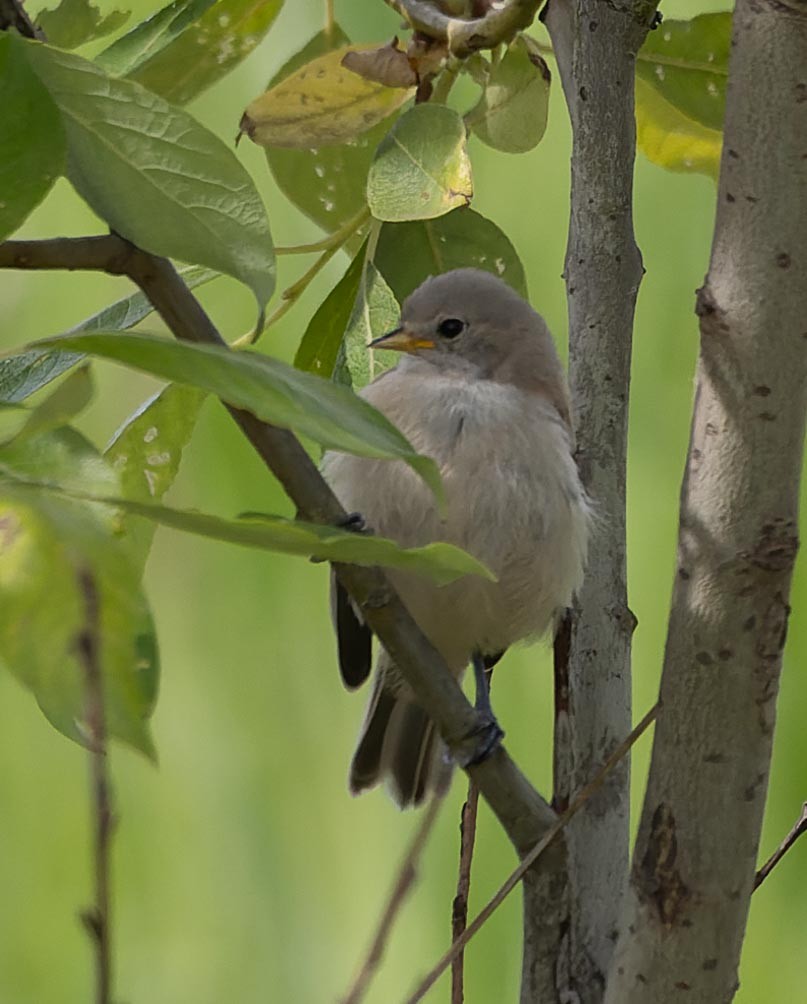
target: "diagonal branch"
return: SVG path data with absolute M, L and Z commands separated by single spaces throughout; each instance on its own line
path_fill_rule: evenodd
M 481 724 L 478 715 L 430 642 L 426 639 L 380 570 L 352 565 L 336 565 L 337 575 L 437 726 L 452 755 L 459 762 L 467 762 Z M 99 237 L 37 241 L 10 241 L 0 244 L 0 268 L 43 269 L 59 268 L 97 270 L 130 277 L 144 292 L 174 335 L 182 341 L 225 345 L 213 323 L 168 260 L 147 254 L 115 235 Z M 230 413 L 268 468 L 275 474 L 305 520 L 336 525 L 346 518 L 345 511 L 293 433 L 260 421 L 246 411 L 228 407 Z M 467 769 L 503 826 L 518 853 L 526 853 L 555 821 L 555 814 L 527 780 L 502 746 L 488 759 Z
M 754 891 L 758 889 L 772 871 L 800 837 L 807 832 L 807 802 L 804 802 L 800 815 L 788 834 L 774 853 L 757 872 L 754 883 Z

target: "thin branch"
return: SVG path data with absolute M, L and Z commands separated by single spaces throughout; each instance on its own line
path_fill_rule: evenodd
M 325 22 L 324 31 L 329 36 L 333 35 L 335 27 L 335 21 L 334 0 L 325 0 Z
M 369 208 L 365 205 L 360 211 L 332 233 L 319 241 L 308 244 L 276 247 L 275 255 L 290 255 L 314 253 L 327 250 L 335 246 L 340 247 L 370 219 Z
M 403 675 L 416 698 L 432 718 L 455 761 L 467 765 L 473 760 L 482 722 L 435 648 L 426 638 L 379 569 L 336 564 L 336 574 Z M 116 235 L 102 237 L 41 241 L 11 241 L 0 244 L 0 267 L 37 269 L 54 268 L 89 269 L 129 276 L 146 295 L 176 338 L 196 343 L 226 345 L 215 326 L 168 260 L 147 254 Z M 303 447 L 292 432 L 262 422 L 249 412 L 227 406 L 230 413 L 267 467 L 274 473 L 305 520 L 334 525 L 344 521 L 347 514 Z M 501 746 L 487 760 L 466 767 L 520 855 L 526 853 L 554 823 L 556 816 Z
M 417 866 L 426 843 L 433 829 L 445 792 L 441 790 L 431 798 L 399 869 L 399 873 L 379 921 L 376 932 L 364 961 L 348 992 L 342 1000 L 342 1004 L 358 1004 L 363 999 L 372 978 L 379 966 L 391 931 L 406 898 L 417 877 Z
M 456 895 L 453 902 L 452 913 L 452 941 L 456 942 L 466 930 L 468 913 L 472 861 L 475 842 L 479 793 L 473 782 L 469 780 L 467 798 L 462 807 L 460 829 L 461 838 L 459 872 Z M 452 961 L 452 977 L 451 1004 L 463 1004 L 464 996 L 464 952 L 460 950 Z
M 656 719 L 660 710 L 660 704 L 653 706 L 625 739 L 617 746 L 591 781 L 582 789 L 543 837 L 523 858 L 518 866 L 473 921 L 422 981 L 412 995 L 406 999 L 405 1004 L 417 1004 L 424 996 L 446 969 L 522 879 L 532 866 L 580 809 L 596 794 L 613 770 L 625 757 L 636 742 Z
M 779 862 L 798 839 L 802 835 L 807 831 L 807 801 L 802 806 L 801 814 L 789 833 L 784 839 L 779 847 L 763 866 L 757 872 L 754 884 L 754 891 L 758 889 Z
M 99 600 L 95 581 L 91 573 L 85 570 L 80 573 L 79 579 L 85 612 L 84 627 L 77 641 L 78 655 L 84 669 L 86 693 L 85 716 L 90 754 L 93 805 L 95 894 L 93 907 L 82 913 L 82 920 L 92 939 L 95 948 L 96 1004 L 110 1004 L 112 964 L 111 954 L 110 891 L 110 845 L 113 826 L 110 787 L 107 770 L 103 681 L 99 658 Z
M 519 31 L 528 27 L 532 22 L 543 0 L 510 0 L 505 6 L 490 10 L 483 17 L 468 19 L 458 18 L 445 13 L 428 0 L 384 0 L 387 4 L 404 17 L 415 30 L 430 37 L 447 43 L 450 52 L 461 57 L 481 49 L 491 49 L 503 42 L 508 41 Z

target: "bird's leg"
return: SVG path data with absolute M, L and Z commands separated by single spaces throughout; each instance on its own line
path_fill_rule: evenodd
M 488 677 L 483 656 L 477 650 L 472 655 L 472 664 L 475 681 L 476 693 L 474 705 L 478 715 L 478 727 L 474 730 L 473 743 L 469 755 L 463 757 L 461 766 L 465 767 L 483 762 L 495 752 L 504 737 L 504 733 L 496 719 L 491 706 Z
M 340 520 L 338 524 L 339 528 L 359 533 L 369 532 L 366 522 L 362 514 L 358 512 L 352 512 L 347 514 L 343 520 Z

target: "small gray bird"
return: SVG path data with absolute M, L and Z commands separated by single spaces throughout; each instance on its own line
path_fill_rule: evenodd
M 415 574 L 389 571 L 389 577 L 412 616 L 458 678 L 472 661 L 479 679 L 512 643 L 548 632 L 583 580 L 590 511 L 572 455 L 574 444 L 566 379 L 545 321 L 503 281 L 482 270 L 460 269 L 427 279 L 403 304 L 400 327 L 371 345 L 404 353 L 400 363 L 365 387 L 361 395 L 386 415 L 420 452 L 438 463 L 447 495 L 447 514 L 441 519 L 432 493 L 404 462 L 367 459 L 339 453 L 326 453 L 322 471 L 346 510 L 360 513 L 375 531 L 408 547 L 445 540 L 465 549 L 488 566 L 497 577 L 496 583 L 469 575 L 442 588 Z M 440 739 L 386 652 L 380 651 L 374 685 L 349 774 L 349 789 L 355 794 L 388 778 L 394 800 L 402 807 L 419 804 L 437 782 L 445 757 Z M 342 677 L 348 688 L 359 686 L 371 671 L 370 634 L 344 591 L 334 582 L 332 597 Z

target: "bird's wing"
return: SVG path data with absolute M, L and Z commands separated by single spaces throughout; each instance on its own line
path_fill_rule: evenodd
M 369 676 L 372 664 L 372 633 L 359 614 L 346 591 L 332 570 L 331 575 L 331 601 L 332 615 L 337 636 L 339 667 L 344 684 L 349 689 L 354 689 L 360 686 Z

